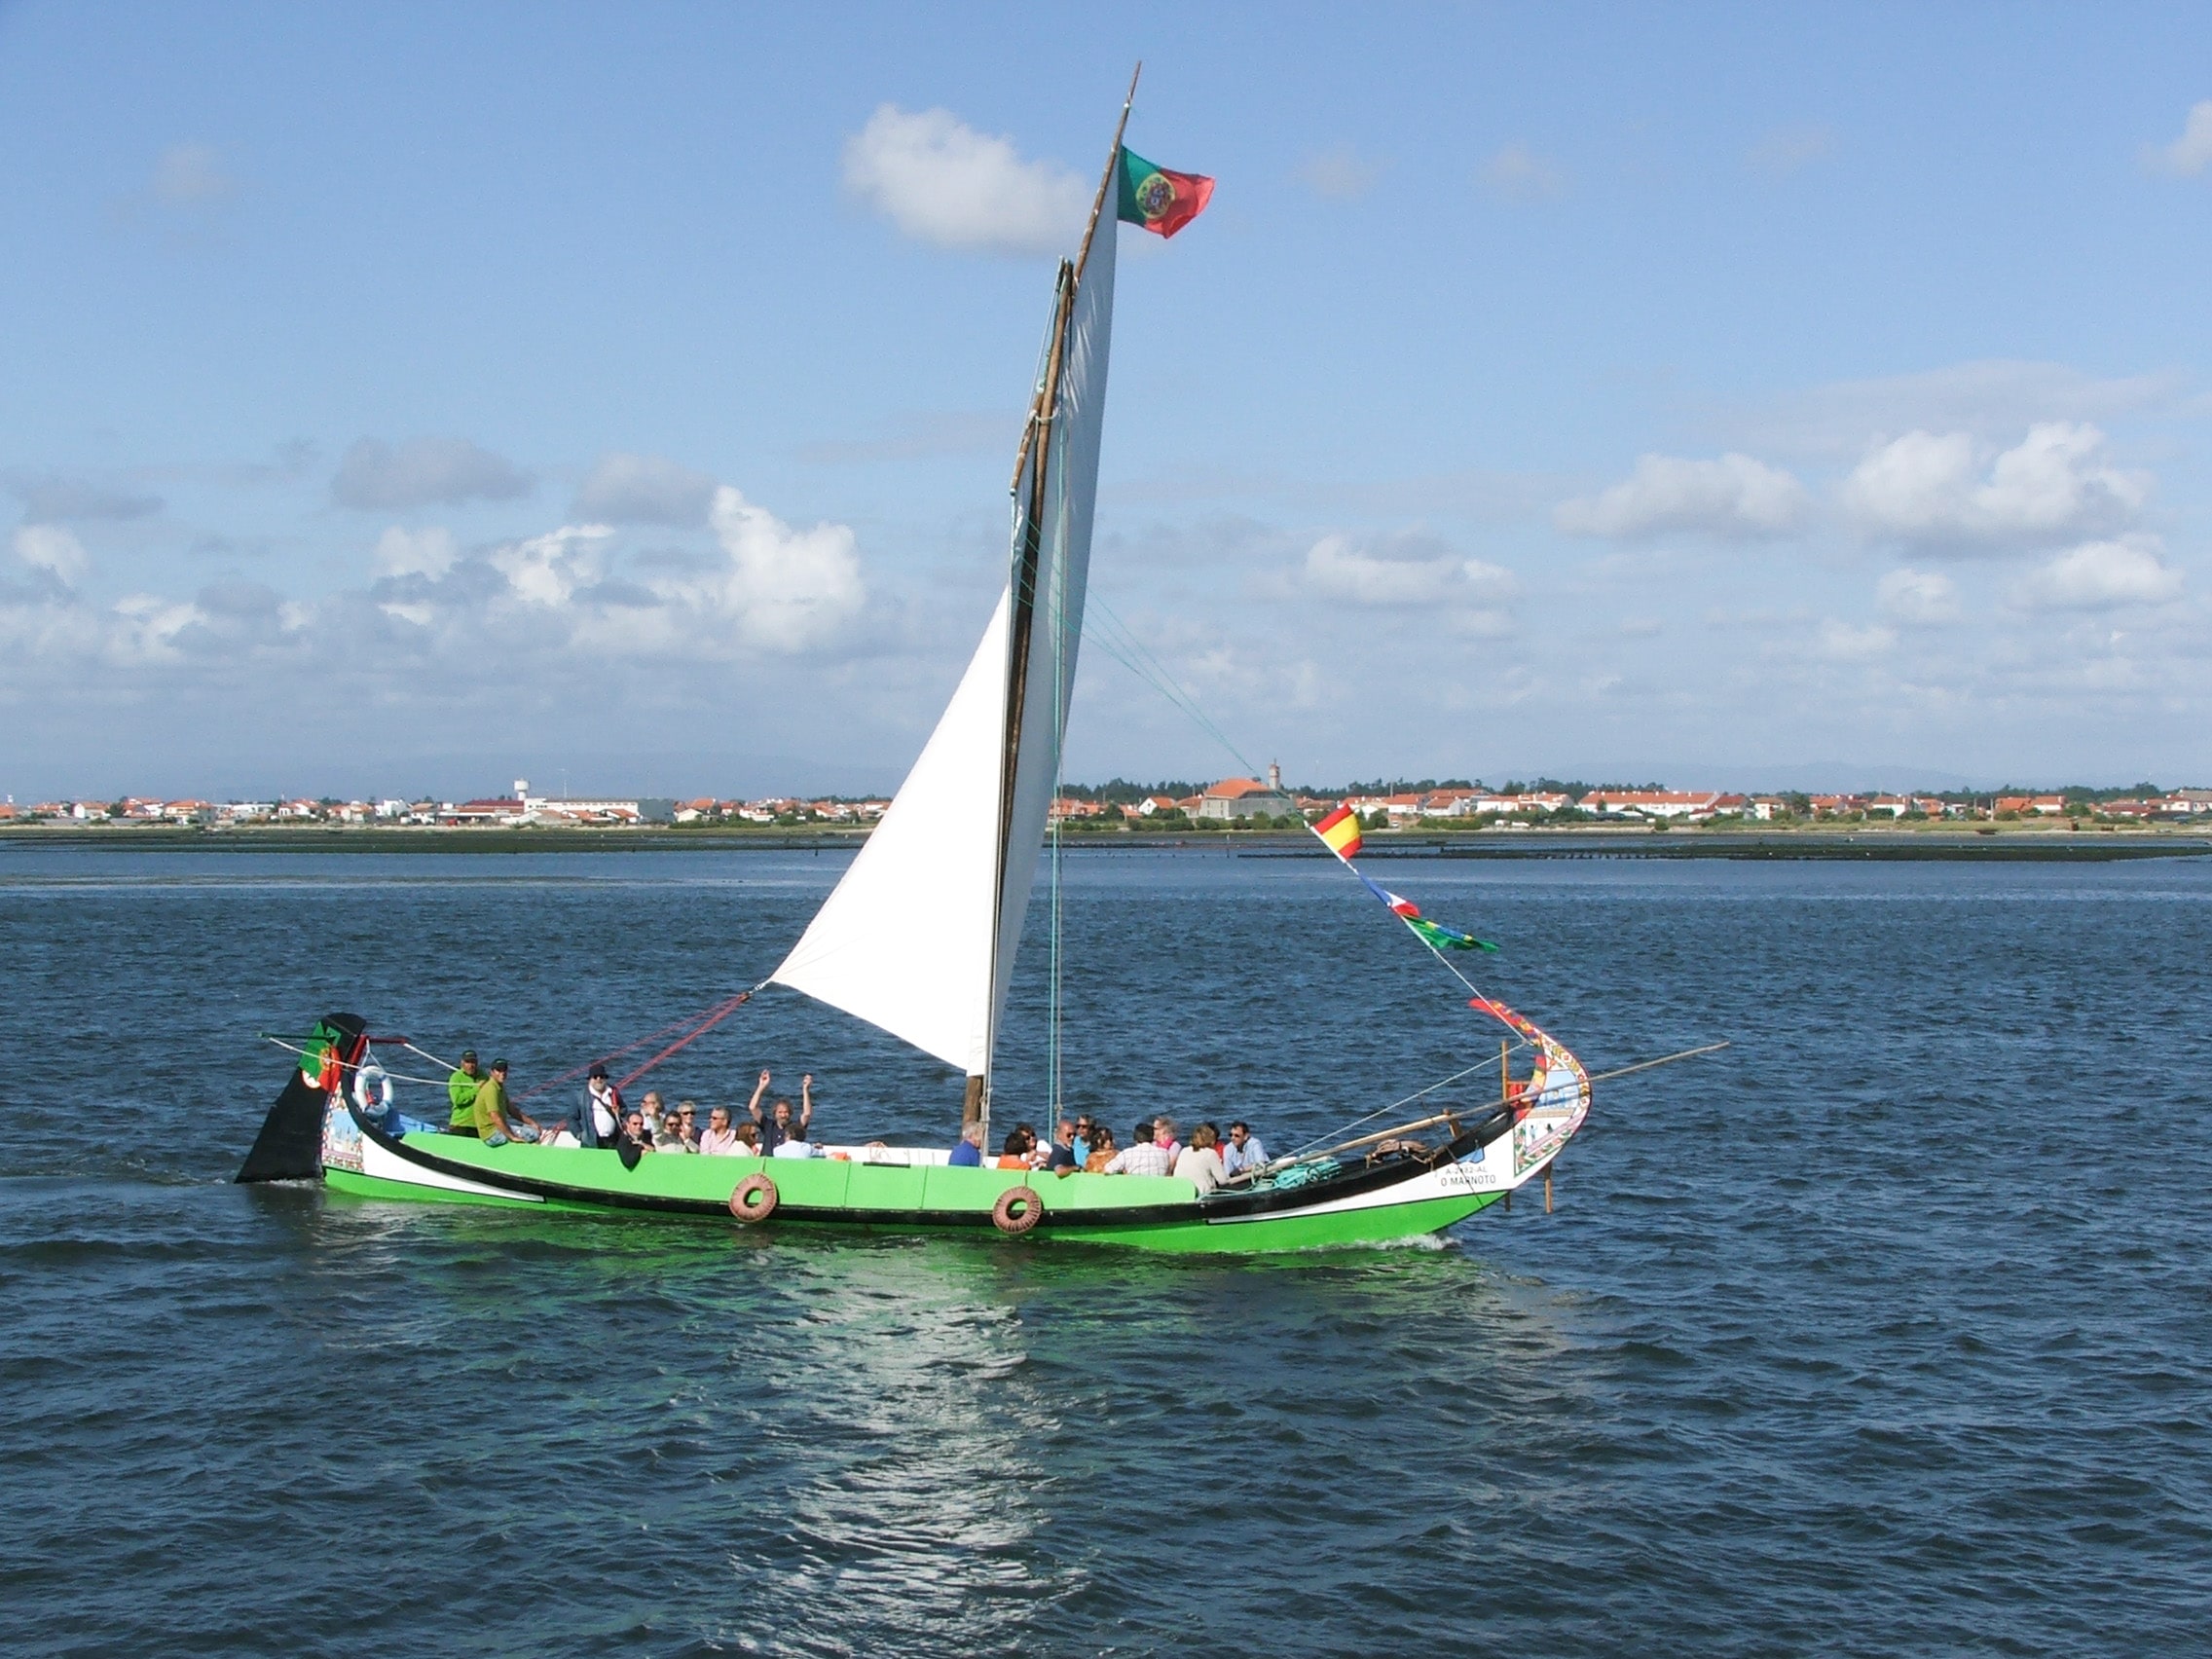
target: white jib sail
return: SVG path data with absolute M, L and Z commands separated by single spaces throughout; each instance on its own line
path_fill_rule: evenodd
M 858 1016 L 972 1076 L 988 1076 L 996 1033 L 1028 904 L 1055 778 L 1082 627 L 1110 340 L 1116 228 L 1109 216 L 1094 235 L 1066 329 L 1049 435 L 1034 587 L 1017 593 L 1012 581 L 940 722 L 880 823 L 772 979 Z M 1016 576 L 1022 568 L 1034 489 L 1034 444 L 1016 487 L 1013 556 Z M 1016 617 L 1030 610 L 1021 719 L 1010 732 Z
M 1009 602 L 1003 595 L 977 648 L 931 738 L 884 816 L 772 979 L 847 1012 L 972 1075 L 984 1070 L 991 1025 L 987 1008 L 997 858 L 994 825 L 1003 739 Z

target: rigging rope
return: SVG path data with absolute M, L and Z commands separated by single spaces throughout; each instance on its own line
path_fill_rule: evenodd
M 1433 1084 L 1345 1124 L 1323 1135 L 1310 1140 L 1272 1162 L 1293 1160 L 1317 1147 L 1335 1143 L 1347 1131 L 1385 1114 L 1393 1112 L 1494 1063 L 1491 1057 L 1487 1057 Z M 1508 1051 L 1532 1046 L 1527 1038 L 1519 1038 L 1511 1044 Z
M 516 1105 L 587 1073 L 593 1066 L 606 1063 L 677 1032 L 684 1033 L 616 1081 L 616 1088 L 626 1088 L 733 1014 L 769 982 L 764 980 L 747 990 L 571 1068 L 510 1097 Z M 451 1073 L 459 1069 L 407 1039 L 398 1039 L 396 1044 Z M 385 1069 L 392 1079 L 434 1088 L 445 1088 L 451 1079 L 418 1078 Z M 263 1032 L 266 1041 L 302 1056 L 309 1051 L 282 1038 Z M 339 1061 L 344 1070 L 355 1071 L 368 1061 Z M 375 1038 L 366 1039 L 373 1048 Z
M 1247 775 L 1258 776 L 1258 769 L 1205 714 L 1194 695 L 1183 688 L 1167 667 L 1102 599 L 1092 596 L 1088 602 L 1091 612 L 1102 616 L 1105 624 L 1094 630 L 1087 617 L 1085 635 L 1105 652 L 1187 715 L 1220 745 Z M 1492 999 L 1435 946 L 1416 932 L 1423 947 L 1487 1010 Z M 1357 875 L 1356 868 L 1340 858 Z
M 356 1072 L 369 1064 L 374 1064 L 394 1080 L 444 1088 L 444 1080 L 422 1079 L 391 1072 L 372 1055 L 362 1061 L 337 1061 L 343 1070 Z M 261 1033 L 265 1040 L 295 1054 L 306 1055 L 310 1051 L 287 1040 L 266 1033 Z M 365 1040 L 373 1046 L 374 1038 Z M 404 1044 L 405 1047 L 412 1048 L 413 1044 Z
M 450 1073 L 458 1069 L 458 1067 L 427 1051 L 411 1041 L 402 1039 L 402 1046 L 408 1050 Z
M 707 1013 L 695 1028 L 652 1056 L 617 1081 L 616 1088 L 625 1088 L 696 1040 L 751 1001 L 755 993 L 767 983 L 763 982 L 727 1000 Z
M 617 1082 L 617 1087 L 625 1087 L 744 1005 L 769 981 L 764 980 L 744 992 L 695 1013 L 586 1061 L 513 1096 L 517 1104 L 586 1074 L 593 1065 L 605 1064 L 673 1034 L 696 1026 L 688 1034 Z

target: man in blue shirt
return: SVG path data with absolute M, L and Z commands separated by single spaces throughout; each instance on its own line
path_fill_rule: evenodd
M 981 1163 L 980 1146 L 983 1134 L 982 1125 L 978 1123 L 972 1123 L 964 1126 L 959 1142 L 948 1159 L 949 1166 L 979 1167 Z
M 1051 1151 L 1046 1168 L 1051 1171 L 1075 1171 L 1082 1168 L 1082 1162 L 1076 1156 L 1073 1149 L 1075 1125 L 1064 1118 L 1057 1122 Z
M 1225 1176 L 1232 1178 L 1253 1171 L 1268 1162 L 1267 1153 L 1260 1140 L 1252 1135 L 1246 1123 L 1238 1121 L 1231 1124 L 1228 1143 L 1220 1149 Z

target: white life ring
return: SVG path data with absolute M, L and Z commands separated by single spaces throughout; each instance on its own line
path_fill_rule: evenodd
M 372 1060 L 356 1068 L 353 1095 L 356 1105 L 364 1112 L 380 1115 L 391 1106 L 394 1089 L 391 1078 L 381 1065 Z

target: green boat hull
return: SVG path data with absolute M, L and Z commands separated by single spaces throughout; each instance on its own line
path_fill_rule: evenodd
M 1475 1214 L 1504 1195 L 1499 1190 L 1436 1192 L 1436 1172 L 1420 1171 L 1349 1199 L 1316 1196 L 1312 1205 L 1233 1214 L 1200 1199 L 1192 1183 L 1170 1177 L 1078 1175 L 1059 1177 L 992 1168 L 878 1164 L 830 1159 L 786 1160 L 652 1155 L 626 1170 L 612 1151 L 511 1145 L 493 1148 L 466 1137 L 416 1134 L 391 1142 L 371 1132 L 363 1143 L 365 1168 L 327 1164 L 322 1175 L 329 1190 L 359 1198 L 576 1211 L 678 1213 L 734 1228 L 729 1198 L 749 1175 L 764 1174 L 777 1185 L 776 1211 L 759 1225 L 773 1230 L 903 1232 L 990 1231 L 1001 1195 L 1025 1184 L 1037 1194 L 1042 1214 L 1029 1239 L 1117 1245 L 1172 1253 L 1257 1253 L 1384 1243 L 1434 1233 Z

